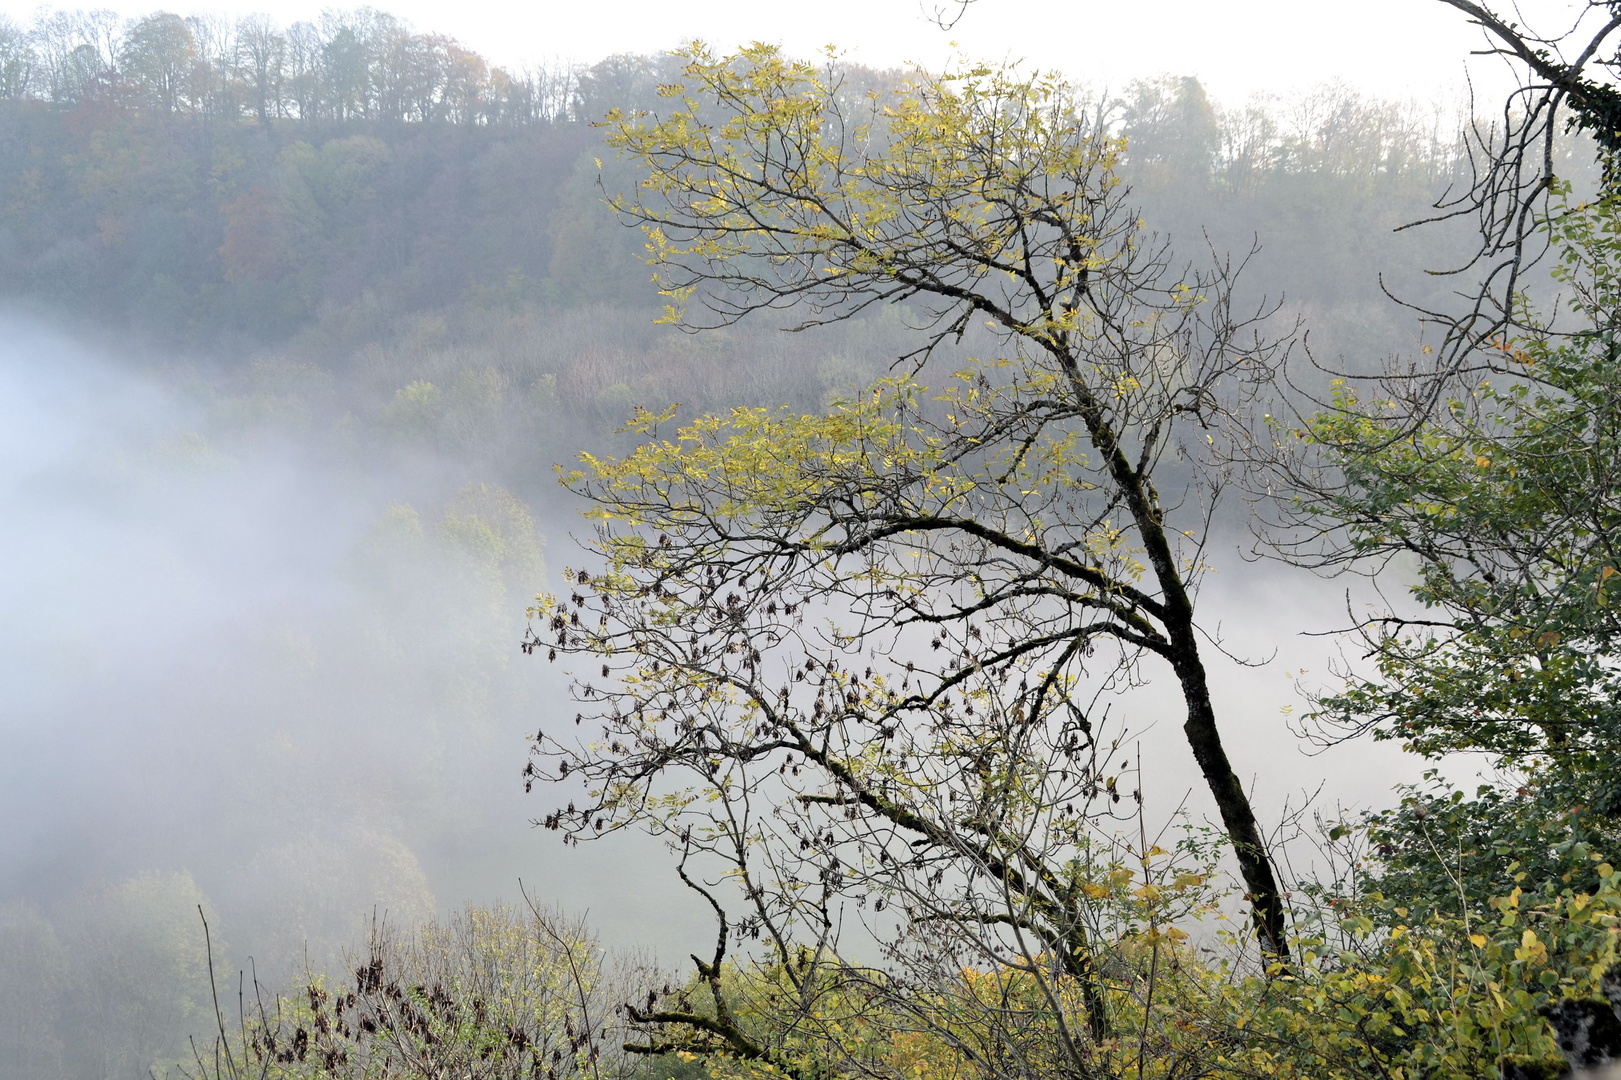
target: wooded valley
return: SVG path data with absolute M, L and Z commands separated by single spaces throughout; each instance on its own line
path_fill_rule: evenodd
M 1621 264 L 1607 23 L 1569 64 L 1483 6 L 1440 0 L 1478 23 L 1528 79 L 1508 109 L 1383 101 L 1334 85 L 1248 102 L 1214 102 L 1194 76 L 1163 75 L 1112 92 L 1013 64 L 888 71 L 752 45 L 509 70 L 380 10 L 331 11 L 314 21 L 61 10 L 0 29 L 0 515 L 4 515 L 0 804 L 16 827 L 0 845 L 0 1077 L 507 1077 L 1008 1080 L 1175 1077 L 1550 1077 L 1621 1056 L 1617 624 L 1621 387 L 1615 344 Z

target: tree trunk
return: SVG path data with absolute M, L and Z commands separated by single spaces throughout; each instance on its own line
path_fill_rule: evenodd
M 1248 894 L 1254 923 L 1264 951 L 1279 960 L 1288 961 L 1289 955 L 1282 899 L 1249 799 L 1226 754 L 1216 722 L 1205 671 L 1194 640 L 1191 622 L 1172 629 L 1174 654 L 1171 659 L 1183 690 L 1187 711 L 1184 733 L 1218 808 L 1224 828 L 1233 847 Z

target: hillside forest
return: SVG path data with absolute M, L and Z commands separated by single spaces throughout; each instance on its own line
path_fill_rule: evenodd
M 1569 64 L 1485 5 L 1439 0 L 1480 24 L 1527 80 L 1510 105 L 1382 101 L 1335 84 L 1241 102 L 1214 101 L 1190 74 L 1106 90 L 1009 63 L 888 71 L 756 45 L 503 69 L 452 39 L 367 7 L 282 26 L 270 18 L 43 9 L 26 25 L 0 20 L 0 752 L 0 1080 L 137 1077 L 1042 1080 L 1226 1077 L 1554 1077 L 1621 1057 L 1621 791 L 1616 774 L 1621 245 L 1608 28 Z

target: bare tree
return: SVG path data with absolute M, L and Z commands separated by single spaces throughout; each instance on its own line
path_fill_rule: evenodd
M 1546 223 L 1551 198 L 1570 177 L 1561 177 L 1560 137 L 1570 132 L 1583 132 L 1597 143 L 1605 189 L 1616 183 L 1617 152 L 1621 150 L 1621 90 L 1615 85 L 1614 72 L 1621 40 L 1621 4 L 1614 0 L 1589 0 L 1578 6 L 1574 18 L 1552 30 L 1525 26 L 1517 4 L 1510 11 L 1480 0 L 1437 0 L 1467 16 L 1481 31 L 1484 42 L 1480 54 L 1502 57 L 1517 75 L 1517 83 L 1490 120 L 1475 120 L 1468 133 L 1465 176 L 1437 203 L 1435 214 L 1408 227 L 1461 219 L 1473 222 L 1480 240 L 1470 259 L 1437 272 L 1460 279 L 1460 309 L 1413 308 L 1442 334 L 1432 362 L 1386 380 L 1415 416 L 1427 416 L 1460 380 L 1477 380 L 1491 367 L 1492 345 L 1531 327 L 1521 325 L 1519 303 L 1530 271 L 1548 251 Z
M 238 24 L 236 32 L 236 67 L 248 85 L 248 99 L 258 121 L 263 125 L 283 113 L 282 87 L 287 43 L 285 37 L 267 15 L 256 14 L 245 17 Z

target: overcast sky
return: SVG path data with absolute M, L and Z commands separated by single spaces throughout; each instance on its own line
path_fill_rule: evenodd
M 755 39 L 779 43 L 798 54 L 835 44 L 857 61 L 882 67 L 912 61 L 936 68 L 956 51 L 977 58 L 1016 58 L 1059 70 L 1097 89 L 1118 88 L 1132 78 L 1165 73 L 1198 75 L 1217 99 L 1234 102 L 1265 91 L 1285 94 L 1337 79 L 1380 97 L 1464 100 L 1465 56 L 1482 41 L 1460 13 L 1431 0 L 978 0 L 948 33 L 927 18 L 939 0 L 615 0 L 587 3 L 571 0 L 379 0 L 373 5 L 406 18 L 419 29 L 448 33 L 499 64 L 559 58 L 588 62 L 616 52 L 653 52 L 696 36 L 724 48 Z M 325 0 L 205 0 L 201 7 L 240 14 L 263 9 L 284 22 L 316 16 Z M 1585 4 L 1568 0 L 1527 0 L 1521 5 L 1533 25 L 1550 25 Z M 34 0 L 0 0 L 0 9 L 21 23 L 33 17 Z M 1501 84 L 1501 63 L 1476 62 L 1475 77 Z M 145 4 L 110 0 L 125 15 L 145 12 Z M 190 14 L 190 6 L 179 1 L 171 6 Z

